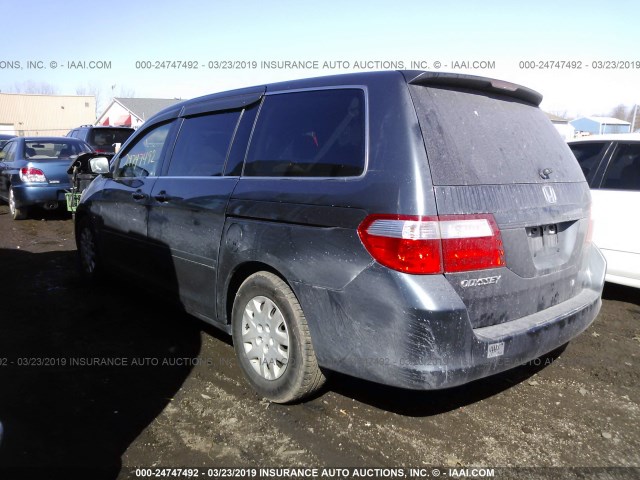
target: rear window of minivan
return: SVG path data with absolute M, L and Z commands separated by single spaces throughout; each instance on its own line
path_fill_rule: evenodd
M 539 108 L 514 98 L 480 91 L 409 85 L 425 142 L 434 185 L 459 185 L 558 182 L 585 182 L 584 176 L 569 148 L 543 112 Z M 547 167 L 553 172 L 548 180 L 543 180 L 538 173 Z
M 365 162 L 365 117 L 364 92 L 360 89 L 327 89 L 321 90 L 267 95 L 261 108 L 251 143 L 243 176 L 288 177 L 334 177 L 357 176 L 363 174 Z

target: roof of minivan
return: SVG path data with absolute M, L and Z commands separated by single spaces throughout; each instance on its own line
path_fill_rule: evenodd
M 542 95 L 535 91 L 523 86 L 500 80 L 485 77 L 453 73 L 409 70 L 363 72 L 298 79 L 220 92 L 187 100 L 168 107 L 157 113 L 154 117 L 177 111 L 196 104 L 228 97 L 248 96 L 268 92 L 343 85 L 365 85 L 380 78 L 396 76 L 404 82 L 418 85 L 463 88 L 498 93 L 523 100 L 538 106 L 542 99 Z

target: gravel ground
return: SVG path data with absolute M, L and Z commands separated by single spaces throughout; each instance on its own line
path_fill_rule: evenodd
M 567 471 L 566 467 L 624 467 L 595 471 L 599 478 L 638 478 L 640 474 L 640 386 L 640 294 L 634 289 L 606 285 L 603 308 L 594 324 L 562 351 L 499 375 L 458 388 L 436 392 L 412 392 L 382 386 L 334 374 L 323 392 L 306 403 L 290 406 L 269 404 L 257 397 L 245 383 L 236 364 L 230 338 L 122 278 L 113 278 L 99 289 L 83 283 L 77 272 L 72 218 L 62 213 L 43 213 L 21 223 L 10 220 L 7 205 L 0 205 L 0 277 L 3 285 L 0 302 L 0 420 L 5 431 L 0 450 L 0 478 L 56 478 L 69 467 L 95 469 L 84 478 L 135 478 L 132 467 L 283 467 L 306 466 L 333 467 L 422 467 L 436 465 L 454 467 L 564 467 L 531 471 L 546 479 L 583 474 L 587 471 Z M 526 472 L 506 469 L 516 477 Z

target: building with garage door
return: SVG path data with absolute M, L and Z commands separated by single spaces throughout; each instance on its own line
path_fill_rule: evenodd
M 606 134 L 629 133 L 631 130 L 631 123 L 612 117 L 590 116 L 588 117 L 582 117 L 569 122 L 578 132 L 586 132 L 592 134 Z
M 95 96 L 50 95 L 32 94 L 0 93 L 0 134 L 8 134 L 20 136 L 63 136 L 75 126 L 95 122 L 96 112 Z

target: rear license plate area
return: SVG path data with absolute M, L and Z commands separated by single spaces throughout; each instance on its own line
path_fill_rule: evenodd
M 558 224 L 550 224 L 548 225 L 544 225 L 531 227 L 527 227 L 526 230 L 529 241 L 530 248 L 534 256 L 543 255 L 551 255 L 560 251 L 559 245 Z

